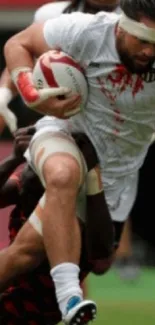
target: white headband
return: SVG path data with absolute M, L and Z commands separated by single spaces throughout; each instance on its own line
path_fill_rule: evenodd
M 123 28 L 125 31 L 134 36 L 135 36 L 140 39 L 150 42 L 155 43 L 155 28 L 152 28 L 148 27 L 143 23 L 141 23 L 129 18 L 123 13 L 124 14 L 121 14 L 119 22 L 119 27 Z

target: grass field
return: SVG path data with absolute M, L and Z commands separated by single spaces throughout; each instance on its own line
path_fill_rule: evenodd
M 141 273 L 140 277 L 134 282 L 123 282 L 114 271 L 109 272 L 108 274 L 102 277 L 98 277 L 91 275 L 88 279 L 89 297 L 93 299 L 97 302 L 98 308 L 98 315 L 96 321 L 92 324 L 97 325 L 102 325 L 100 324 L 112 325 L 155 325 L 155 269 L 150 270 L 144 269 Z

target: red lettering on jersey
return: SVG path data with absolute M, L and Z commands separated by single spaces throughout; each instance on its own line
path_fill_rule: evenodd
M 112 92 L 107 89 L 106 88 L 106 87 L 102 78 L 98 77 L 97 76 L 97 80 L 101 88 L 101 90 L 104 94 L 111 102 L 113 105 L 116 99 L 116 95 L 112 94 Z
M 139 91 L 144 89 L 143 81 L 140 76 L 138 76 L 133 88 L 133 93 L 132 91 L 133 95 L 134 97 Z

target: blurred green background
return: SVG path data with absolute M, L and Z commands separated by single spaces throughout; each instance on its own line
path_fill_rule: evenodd
M 149 269 L 142 269 L 137 279 L 133 280 L 122 280 L 114 269 L 110 271 L 110 272 L 103 276 L 98 276 L 90 275 L 87 280 L 88 286 L 88 296 L 97 302 L 98 308 L 98 314 L 96 320 L 92 323 L 95 325 L 99 325 L 103 324 L 110 325 L 155 325 L 155 269 Z

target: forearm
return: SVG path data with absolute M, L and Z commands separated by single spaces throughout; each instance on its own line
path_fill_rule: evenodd
M 47 86 L 48 82 L 43 82 L 43 88 L 38 87 L 38 83 L 33 74 L 33 68 L 35 63 L 35 59 L 52 49 L 47 45 L 44 35 L 44 24 L 33 24 L 23 31 L 21 33 L 17 34 L 7 41 L 4 48 L 4 51 L 7 67 L 11 75 L 11 78 L 16 87 L 24 102 L 28 107 L 33 109 L 44 115 L 53 115 L 60 118 L 65 118 L 74 114 L 79 110 L 79 106 L 81 103 L 81 97 L 77 94 L 71 95 L 72 87 L 58 86 L 54 84 Z M 65 99 L 56 98 L 63 95 Z M 70 94 L 66 99 L 66 95 Z
M 103 188 L 100 172 L 99 166 L 97 166 L 89 171 L 87 175 L 86 187 L 87 191 L 87 210 L 86 229 L 88 249 L 89 258 L 92 260 L 96 260 L 108 258 L 113 254 L 114 244 L 114 229 L 111 217 L 106 201 Z
M 7 67 L 10 73 L 11 78 L 23 100 L 28 107 L 34 107 L 43 101 L 51 97 L 51 91 L 53 96 L 53 90 L 48 88 L 39 90 L 33 79 L 33 69 L 36 58 L 49 49 L 45 42 L 42 27 L 39 23 L 39 26 L 34 24 L 25 30 L 9 39 L 4 47 L 4 51 Z M 64 93 L 63 87 L 60 87 L 57 94 L 54 92 L 54 96 Z M 38 34 L 40 29 L 40 35 Z
M 88 195 L 87 198 L 87 217 L 86 226 L 87 240 L 89 257 L 94 260 L 97 259 L 97 260 L 101 259 L 109 258 L 113 254 L 114 246 L 114 229 L 110 214 L 105 200 L 104 194 L 102 191 L 101 193 L 94 195 Z
M 10 155 L 10 156 L 3 160 L 0 164 L 0 190 L 5 183 L 16 168 L 21 164 L 21 160 L 13 155 Z

